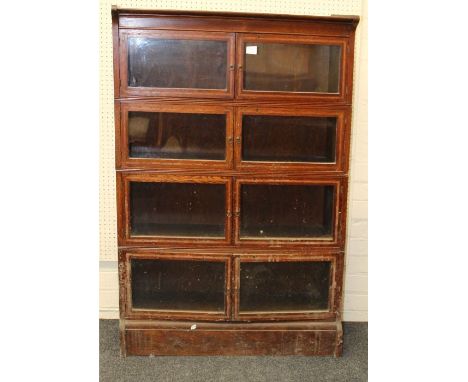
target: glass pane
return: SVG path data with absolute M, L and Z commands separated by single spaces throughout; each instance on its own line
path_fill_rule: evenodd
M 128 86 L 133 87 L 181 88 L 216 89 L 227 89 L 227 41 L 192 40 L 145 38 L 128 38 Z
M 225 271 L 225 262 L 188 261 L 172 260 L 143 260 L 131 259 L 131 276 L 132 300 L 133 308 L 142 309 L 212 311 L 224 311 Z
M 250 237 L 263 238 L 273 237 L 282 238 L 303 238 L 328 237 L 332 235 L 333 215 L 333 203 L 334 187 L 318 185 L 274 185 L 258 184 L 252 185 L 242 184 L 241 189 L 241 216 L 240 233 L 241 237 Z
M 331 45 L 291 44 L 271 43 L 246 43 L 245 50 L 244 89 L 248 90 L 265 91 L 298 92 L 311 92 L 338 93 L 339 87 L 341 46 Z
M 304 162 L 318 162 L 333 163 L 335 159 L 336 131 L 337 118 L 333 117 L 287 116 L 244 115 L 242 122 L 242 159 L 248 161 Z
M 225 237 L 225 220 L 226 188 L 224 184 L 163 183 L 143 182 L 130 182 L 130 202 L 131 236 L 147 235 L 164 236 L 213 237 Z
M 226 115 L 154 112 L 129 112 L 128 119 L 128 128 L 129 156 L 135 158 L 195 159 L 214 160 L 225 160 L 226 134 Z
M 329 292 L 331 267 L 329 262 L 241 262 L 240 273 L 240 311 L 268 311 L 323 310 L 328 309 L 328 296 Z

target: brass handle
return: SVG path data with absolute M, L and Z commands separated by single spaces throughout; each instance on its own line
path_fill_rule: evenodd
M 229 143 L 232 143 L 233 141 L 233 137 L 231 136 L 230 135 L 227 139 Z
M 240 144 L 241 142 L 241 138 L 242 137 L 238 136 L 236 138 L 236 143 Z

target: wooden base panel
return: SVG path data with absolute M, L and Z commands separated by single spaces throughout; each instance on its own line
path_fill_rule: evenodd
M 150 356 L 207 355 L 211 356 L 222 355 L 242 356 L 259 355 L 329 355 L 340 356 L 342 351 L 342 326 L 340 321 L 332 322 L 252 323 L 205 323 L 158 321 L 123 321 L 121 325 L 121 355 Z

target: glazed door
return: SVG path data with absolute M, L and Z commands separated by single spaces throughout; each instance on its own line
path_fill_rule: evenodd
M 191 168 L 195 167 L 226 168 L 232 168 L 233 149 L 232 151 L 233 139 L 232 108 L 221 106 L 199 106 L 191 104 L 170 105 L 151 102 L 125 103 L 121 106 L 121 132 L 120 136 L 122 151 L 122 157 L 121 161 L 124 168 L 156 168 L 160 167 L 169 168 Z
M 235 191 L 235 237 L 236 243 L 261 244 L 297 244 L 334 245 L 338 244 L 342 236 L 338 228 L 344 201 L 339 199 L 339 188 L 343 186 L 339 179 L 323 179 L 311 180 L 257 179 L 244 178 L 236 180 Z
M 183 31 L 163 31 L 121 30 L 120 35 L 120 51 L 121 85 L 120 90 L 121 96 L 162 96 L 217 97 L 232 98 L 234 85 L 234 34 L 230 33 Z
M 345 121 L 347 113 L 344 109 L 340 110 L 291 108 L 246 107 L 238 109 L 236 122 L 235 147 L 236 168 L 243 169 L 280 169 L 289 171 L 294 170 L 343 171 L 346 162 L 343 140 L 345 132 Z
M 121 174 L 120 181 L 125 197 L 119 197 L 124 213 L 121 219 L 121 245 L 172 243 L 189 243 L 193 244 L 212 243 L 226 243 L 230 242 L 231 222 L 231 182 L 229 178 L 210 176 L 203 177 L 197 176 L 184 176 L 141 174 L 127 174 Z
M 127 318 L 195 319 L 208 320 L 225 320 L 229 317 L 231 294 L 231 265 L 229 256 L 222 256 L 205 253 L 194 254 L 188 251 L 171 253 L 161 251 L 137 249 L 139 250 L 129 250 L 123 254 L 124 272 L 121 276 L 125 281 L 124 285 L 125 306 L 124 313 Z
M 334 317 L 335 302 L 333 292 L 333 285 L 336 273 L 336 256 L 316 256 L 267 254 L 257 255 L 242 254 L 237 256 L 234 261 L 234 318 L 241 321 L 268 320 L 281 320 L 322 319 Z
M 346 50 L 347 38 L 334 37 L 330 38 L 305 36 L 241 34 L 238 37 L 237 52 L 238 74 L 238 93 L 240 98 L 262 97 L 267 98 L 300 98 L 321 101 L 344 101 L 346 93 L 344 64 L 347 58 Z

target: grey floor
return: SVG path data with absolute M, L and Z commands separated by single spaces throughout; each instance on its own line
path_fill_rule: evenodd
M 367 381 L 368 354 L 367 347 L 367 323 L 344 323 L 344 349 L 342 358 L 326 357 L 305 357 L 301 356 L 277 357 L 260 357 L 256 356 L 246 357 L 209 357 L 205 356 L 193 357 L 134 357 L 120 358 L 119 349 L 118 320 L 100 320 L 100 382 L 136 381 L 140 382 L 153 381 L 161 382 L 166 381 L 188 381 L 193 382 L 204 381 L 233 381 L 238 382 L 249 381 L 302 381 L 354 381 Z

